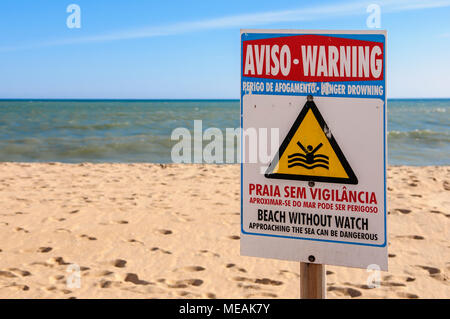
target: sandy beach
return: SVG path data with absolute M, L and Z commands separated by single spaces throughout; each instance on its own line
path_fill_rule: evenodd
M 1 163 L 0 168 L 0 298 L 299 298 L 299 263 L 239 256 L 240 208 L 239 165 L 87 164 L 59 164 Z M 450 166 L 425 167 L 391 166 L 388 170 L 388 190 L 389 272 L 381 272 L 381 287 L 372 289 L 367 288 L 367 270 L 327 266 L 327 298 L 450 298 Z M 80 269 L 80 287 L 77 289 L 73 270 Z

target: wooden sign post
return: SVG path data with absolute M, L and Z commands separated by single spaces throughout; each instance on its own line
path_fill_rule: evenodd
M 326 282 L 325 265 L 321 264 L 316 264 L 300 262 L 300 295 L 301 299 L 326 299 Z

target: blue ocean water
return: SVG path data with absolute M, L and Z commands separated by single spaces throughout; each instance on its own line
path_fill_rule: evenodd
M 203 129 L 210 127 L 220 128 L 225 134 L 225 128 L 239 128 L 239 100 L 151 100 L 147 101 L 121 100 L 0 100 L 0 161 L 41 162 L 144 162 L 171 163 L 171 148 L 177 141 L 171 141 L 171 132 L 178 127 L 185 127 L 193 132 L 194 120 L 203 119 Z M 388 100 L 388 164 L 401 165 L 450 165 L 450 99 L 414 99 L 402 100 Z

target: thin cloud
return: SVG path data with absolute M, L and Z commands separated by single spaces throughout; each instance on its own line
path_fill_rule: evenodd
M 209 30 L 235 28 L 256 27 L 260 26 L 286 22 L 294 22 L 318 20 L 330 18 L 367 14 L 366 10 L 367 6 L 374 2 L 352 2 L 336 5 L 325 5 L 313 7 L 309 7 L 278 11 L 234 15 L 196 21 L 189 21 L 167 25 L 153 26 L 136 29 L 131 29 L 96 35 L 76 38 L 60 39 L 59 40 L 13 46 L 8 46 L 0 47 L 0 52 L 34 49 L 37 48 L 75 44 L 83 44 L 147 38 L 175 35 Z M 411 1 L 401 0 L 399 1 L 377 1 L 381 8 L 381 13 L 392 13 L 406 11 L 446 7 L 450 6 L 450 0 L 426 1 Z

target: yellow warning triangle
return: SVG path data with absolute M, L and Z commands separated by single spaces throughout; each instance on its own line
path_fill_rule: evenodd
M 326 182 L 333 183 L 358 184 L 357 178 L 333 136 L 314 102 L 309 100 L 303 108 L 281 145 L 277 154 L 265 173 L 265 178 Z

